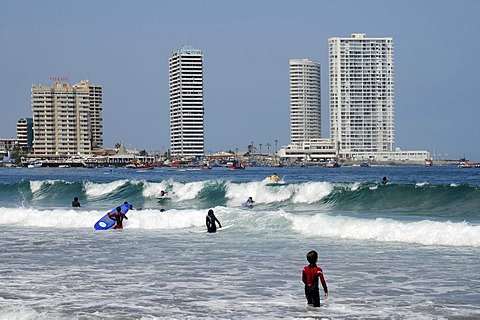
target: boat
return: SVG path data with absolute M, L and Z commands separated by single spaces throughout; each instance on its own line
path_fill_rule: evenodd
M 335 168 L 340 167 L 339 163 L 337 161 L 329 160 L 325 166 L 327 168 Z
M 31 168 L 38 168 L 42 167 L 43 163 L 42 165 L 42 162 L 36 162 L 28 164 L 28 166 L 26 167 Z
M 370 164 L 368 160 L 364 160 L 360 165 L 360 167 L 370 167 Z
M 153 170 L 154 168 L 154 166 L 150 164 L 142 164 L 138 165 L 136 169 L 145 170 Z
M 137 162 L 133 162 L 126 165 L 125 168 L 129 169 L 144 170 L 153 170 L 154 168 L 154 166 L 150 164 L 146 163 L 144 163 L 136 161 Z
M 244 167 L 243 163 L 238 162 L 237 160 L 233 160 L 233 162 L 232 163 L 228 165 L 228 169 L 231 170 L 243 170 L 245 169 L 245 165 Z
M 429 158 L 431 159 L 426 159 L 424 165 L 427 167 L 433 166 L 433 159 Z
M 476 163 L 468 161 L 463 161 L 459 163 L 458 167 L 461 168 L 480 168 L 480 163 Z

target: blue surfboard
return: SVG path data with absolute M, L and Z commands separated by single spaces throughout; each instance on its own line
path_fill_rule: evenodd
M 117 212 L 117 211 L 116 207 L 106 214 L 99 220 L 95 223 L 94 228 L 96 230 L 105 230 L 109 229 L 115 225 L 116 221 L 113 217 L 113 219 L 108 216 L 109 214 Z M 125 214 L 132 208 L 132 204 L 125 203 L 120 206 L 121 208 L 121 212 Z

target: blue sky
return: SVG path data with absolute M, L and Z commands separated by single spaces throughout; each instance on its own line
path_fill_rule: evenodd
M 480 106 L 479 102 L 480 82 L 480 0 L 383 0 L 253 1 L 159 1 L 95 1 L 91 0 L 73 1 L 0 1 L 0 138 L 15 137 L 16 119 L 31 116 L 30 89 L 32 84 L 51 85 L 49 77 L 68 77 L 73 84 L 84 78 L 103 86 L 104 141 L 107 148 L 122 140 L 130 148 L 165 151 L 169 144 L 168 60 L 171 53 L 186 43 L 204 52 L 204 91 L 206 152 L 234 149 L 246 150 L 248 144 L 272 144 L 278 139 L 278 146 L 289 144 L 289 60 L 304 58 L 320 61 L 322 70 L 322 135 L 329 138 L 328 89 L 328 37 L 348 37 L 353 33 L 364 33 L 371 37 L 393 37 L 395 65 L 395 146 L 405 150 L 427 150 L 439 157 L 457 159 L 464 156 L 480 162 Z

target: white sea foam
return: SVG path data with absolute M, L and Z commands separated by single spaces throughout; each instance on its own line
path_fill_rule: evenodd
M 251 196 L 257 204 L 261 203 L 266 204 L 285 201 L 291 199 L 293 203 L 315 203 L 331 193 L 333 189 L 333 185 L 328 182 L 309 182 L 297 184 L 282 185 L 280 184 L 276 185 L 266 184 L 262 181 L 260 182 L 251 182 L 238 184 L 234 183 L 227 183 L 227 189 L 226 196 L 230 201 L 232 203 L 237 205 L 247 200 L 247 198 Z
M 227 182 L 226 187 L 226 196 L 233 204 L 239 204 L 247 200 L 248 197 L 252 197 L 256 203 L 266 203 L 281 202 L 289 199 L 292 195 L 293 191 L 291 186 L 269 185 L 262 181 L 255 181 L 251 182 L 238 184 Z
M 169 195 L 176 201 L 181 201 L 194 199 L 199 193 L 209 182 L 207 181 L 203 181 L 184 183 L 177 182 L 171 181 L 172 194 Z
M 300 184 L 294 186 L 294 192 L 293 203 L 313 203 L 318 201 L 327 196 L 331 193 L 333 189 L 333 185 L 328 182 L 309 182 Z
M 169 185 L 167 181 L 157 182 L 149 182 L 145 181 L 144 184 L 143 188 L 142 195 L 147 198 L 155 198 L 159 196 L 161 191 L 163 190 L 167 190 Z
M 34 193 L 38 191 L 42 186 L 44 182 L 45 181 L 30 181 L 30 188 L 32 193 Z
M 110 209 L 86 211 L 80 211 L 73 209 L 68 210 L 64 209 L 42 210 L 31 208 L 0 208 L 0 225 L 12 225 L 32 227 L 53 228 L 93 228 L 94 224 Z M 124 221 L 124 228 L 149 229 L 180 229 L 204 225 L 206 212 L 203 210 L 171 210 L 163 212 L 151 209 L 153 210 L 130 210 L 127 215 L 129 219 Z
M 306 235 L 345 239 L 366 240 L 373 240 L 385 242 L 393 242 L 416 243 L 427 245 L 464 246 L 469 246 L 480 247 L 480 226 L 474 226 L 464 223 L 443 222 L 426 220 L 414 222 L 406 222 L 396 221 L 389 219 L 378 218 L 373 220 L 356 218 L 341 216 L 331 216 L 324 214 L 317 214 L 313 216 L 300 216 L 292 214 L 287 214 L 286 217 L 292 221 L 293 229 Z
M 125 179 L 122 180 L 119 180 L 108 183 L 102 183 L 86 182 L 85 185 L 85 192 L 88 196 L 93 198 L 102 196 L 110 193 L 124 185 L 129 181 Z
M 428 182 L 417 182 L 415 186 L 418 187 L 422 187 L 428 185 Z
M 267 232 L 273 231 L 290 233 L 290 228 L 307 236 L 322 237 L 337 239 L 370 240 L 385 242 L 392 242 L 413 243 L 438 246 L 467 246 L 480 247 L 480 226 L 463 223 L 445 222 L 426 220 L 412 222 L 398 221 L 380 218 L 374 219 L 365 219 L 343 216 L 332 216 L 321 213 L 315 214 L 287 213 L 282 210 L 259 211 L 255 210 L 244 210 L 240 208 L 216 207 L 214 211 L 222 222 L 236 220 L 238 225 L 247 229 L 263 230 Z M 110 208 L 105 208 L 100 210 L 82 211 L 67 209 L 39 210 L 34 208 L 0 208 L 0 225 L 13 225 L 30 227 L 59 228 L 91 228 Z M 169 230 L 203 226 L 205 222 L 206 211 L 195 209 L 173 209 L 162 212 L 155 209 L 146 209 L 142 210 L 132 210 L 126 215 L 130 218 L 124 221 L 124 228 Z

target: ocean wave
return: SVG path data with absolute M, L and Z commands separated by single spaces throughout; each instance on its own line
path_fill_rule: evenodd
M 333 216 L 323 213 L 312 214 L 308 213 L 292 213 L 281 210 L 266 210 L 261 212 L 236 208 L 214 207 L 217 216 L 223 224 L 233 221 L 237 222 L 234 232 L 242 234 L 247 233 L 267 234 L 273 232 L 289 235 L 293 232 L 297 232 L 309 237 L 319 237 L 337 239 L 362 240 L 385 242 L 413 243 L 428 246 L 465 246 L 480 247 L 480 226 L 462 222 L 422 220 L 418 221 L 402 221 L 381 218 L 373 219 L 365 219 L 347 216 Z M 103 232 L 93 230 L 93 225 L 111 208 L 104 208 L 100 210 L 88 210 L 60 209 L 42 210 L 30 208 L 0 208 L 0 225 L 9 225 L 39 228 L 90 229 L 94 232 Z M 131 210 L 127 215 L 129 219 L 124 221 L 124 229 L 156 230 L 166 232 L 187 232 L 193 228 L 204 228 L 206 210 L 194 209 L 178 209 L 168 210 L 163 212 L 157 209 Z
M 76 195 L 84 206 L 96 208 L 103 205 L 109 206 L 127 200 L 142 208 L 152 208 L 166 207 L 173 209 L 195 208 L 200 209 L 218 206 L 237 208 L 249 197 L 253 197 L 256 208 L 262 210 L 271 209 L 275 210 L 282 209 L 287 211 L 308 210 L 312 212 L 328 210 L 334 215 L 339 213 L 373 218 L 378 217 L 391 218 L 420 217 L 448 219 L 459 221 L 480 222 L 479 202 L 480 192 L 479 187 L 461 184 L 437 185 L 424 183 L 380 185 L 376 183 L 365 182 L 338 183 L 313 181 L 278 184 L 270 184 L 263 181 L 237 182 L 225 180 L 212 180 L 185 182 L 172 179 L 157 181 L 121 179 L 107 182 L 82 181 L 72 182 L 61 180 L 26 181 L 0 186 L 0 206 L 48 207 L 67 206 Z M 168 191 L 168 198 L 162 203 L 157 198 L 162 190 Z
M 309 236 L 319 236 L 337 239 L 368 240 L 372 240 L 384 242 L 392 242 L 415 243 L 425 245 L 448 246 L 469 246 L 480 247 L 480 225 L 472 226 L 465 222 L 461 223 L 455 223 L 448 221 L 443 222 L 426 220 L 411 222 L 398 221 L 390 219 L 376 218 L 378 219 L 363 219 L 341 216 L 334 217 L 322 214 L 312 216 L 304 216 L 286 215 L 292 222 L 293 230 Z

